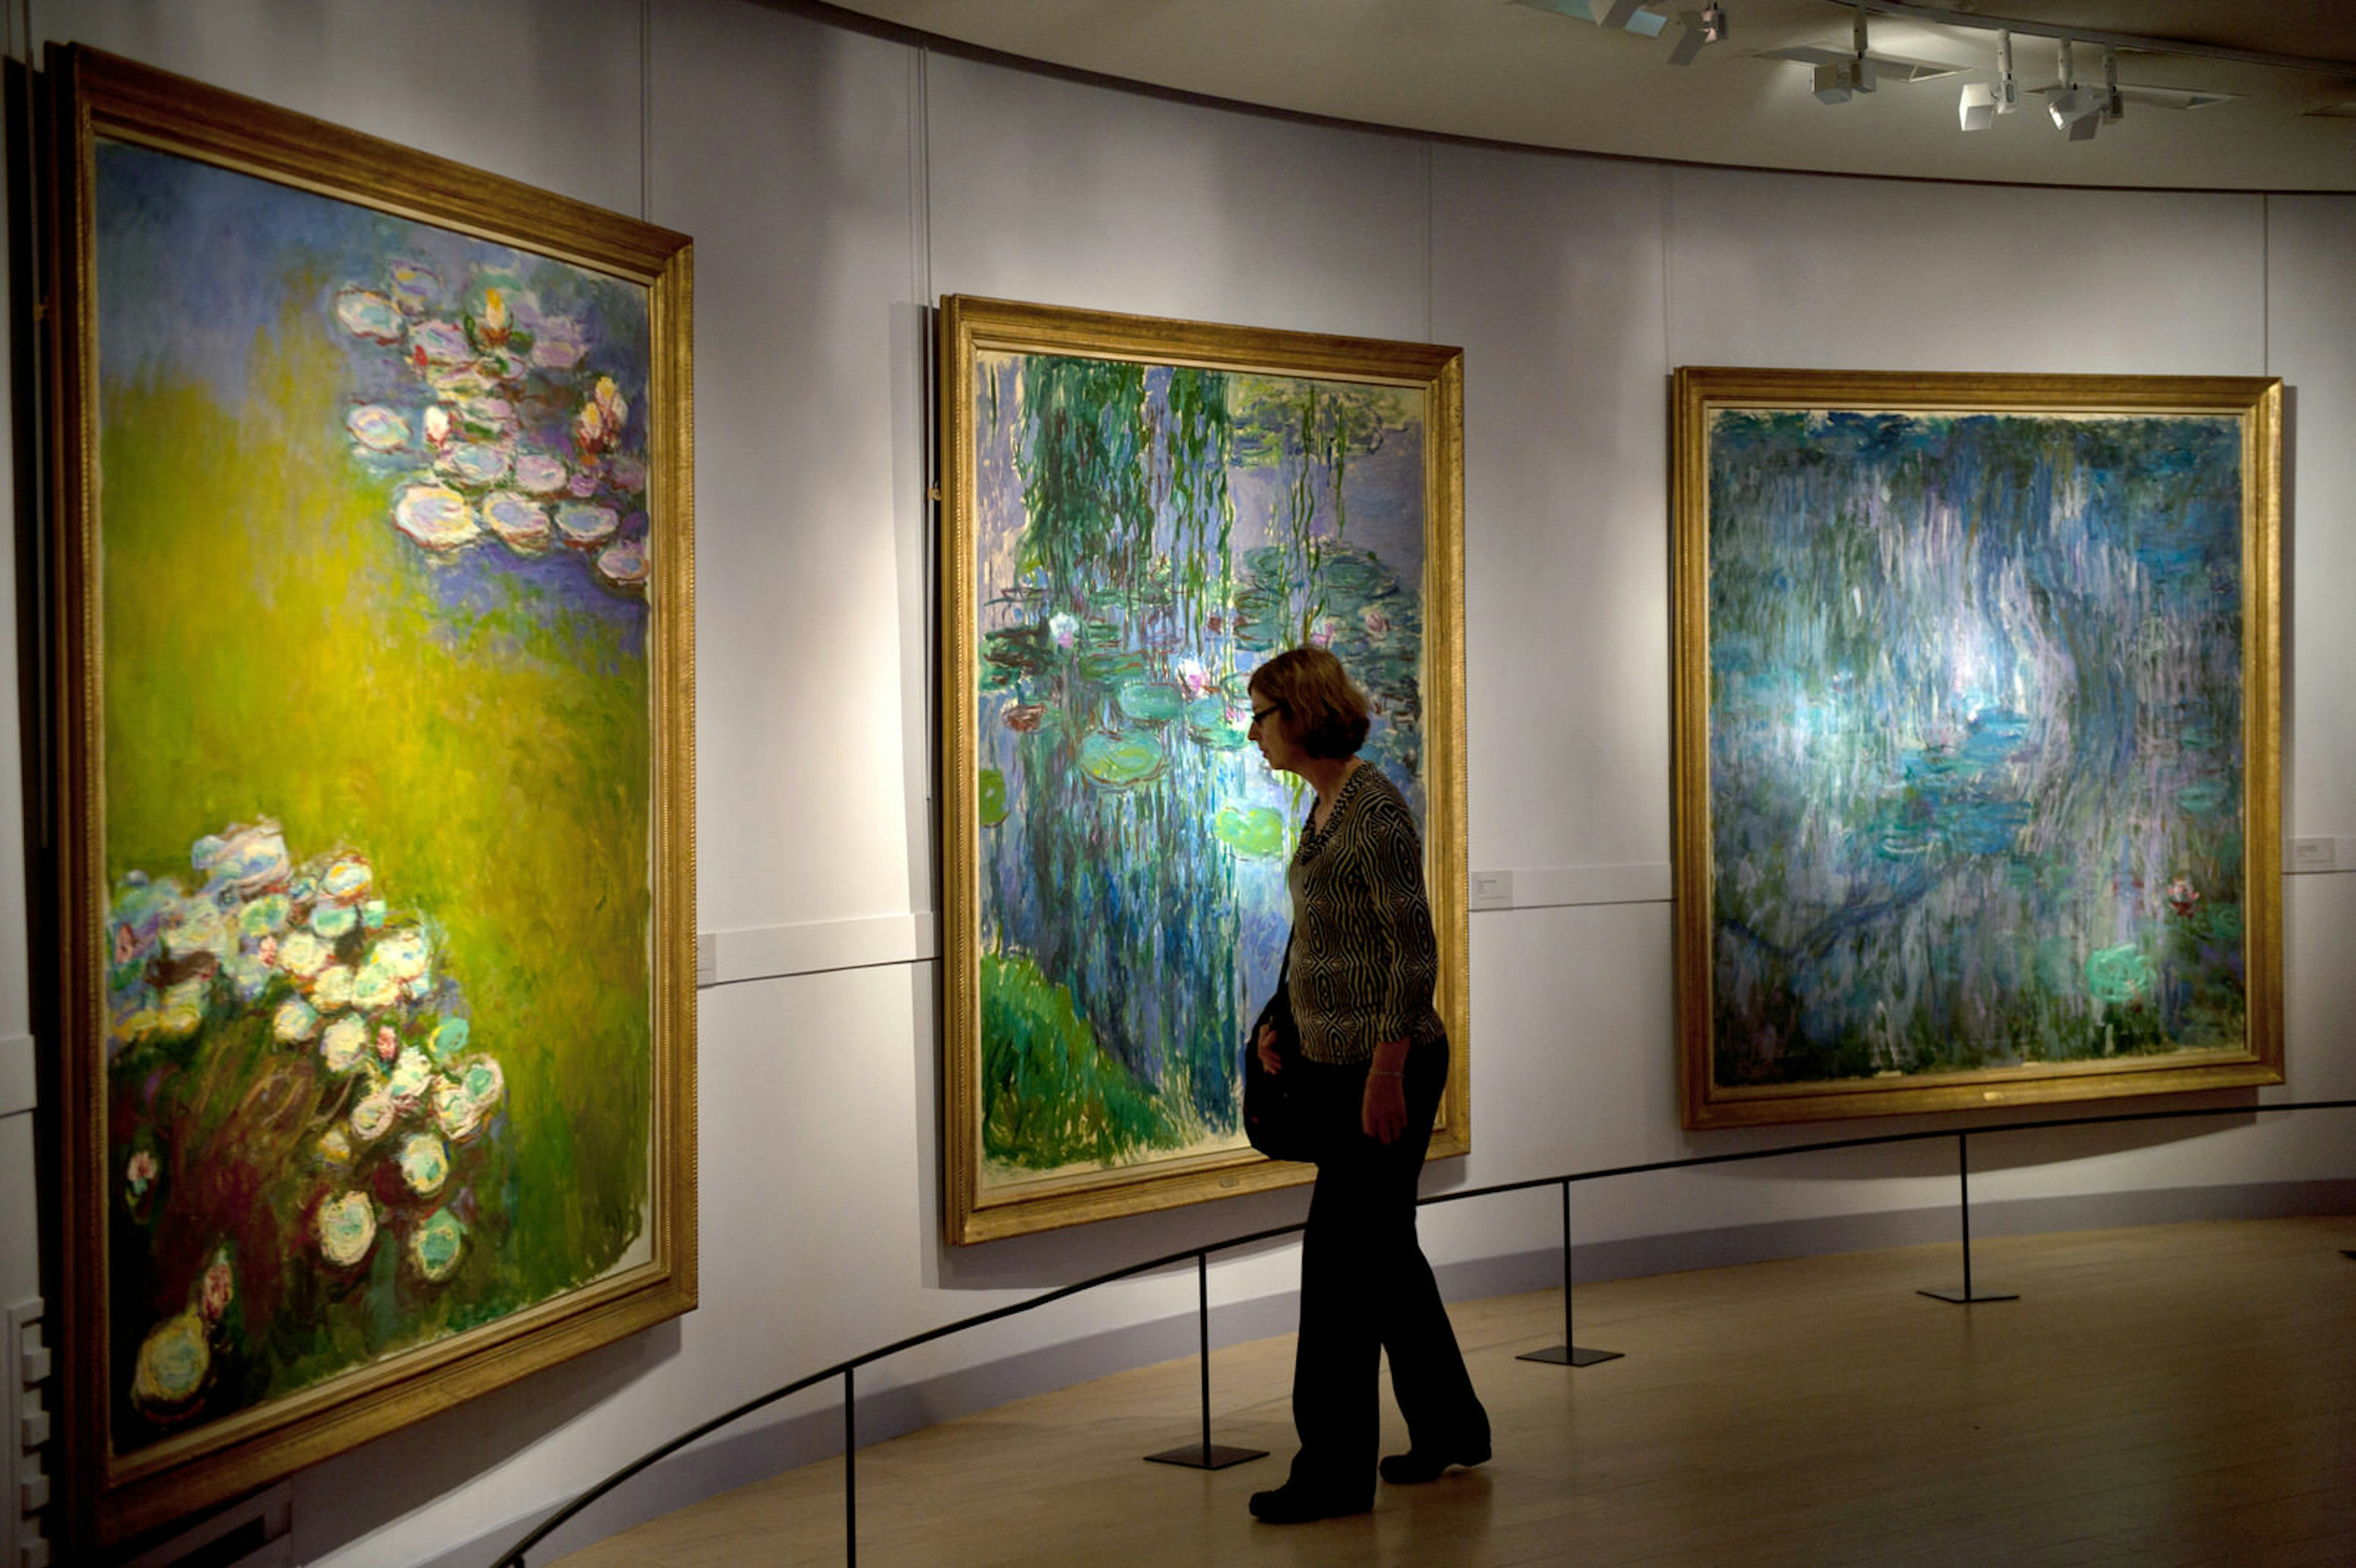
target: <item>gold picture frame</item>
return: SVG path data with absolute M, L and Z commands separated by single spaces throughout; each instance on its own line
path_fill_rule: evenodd
M 1684 368 L 1674 377 L 1674 799 L 1677 1003 L 1685 1125 L 1708 1127 L 2207 1090 L 2283 1082 L 2279 782 L 2281 383 L 2268 379 L 1933 374 Z
M 945 859 L 944 1232 L 953 1245 L 1297 1183 L 1309 1168 L 1264 1160 L 1241 1141 L 1240 1036 L 1276 978 L 1289 913 L 1281 875 L 1301 806 L 1248 750 L 1247 673 L 1271 651 L 1301 640 L 1328 642 L 1372 694 L 1379 712 L 1366 752 L 1419 806 L 1441 973 L 1435 998 L 1455 1050 L 1432 1154 L 1461 1154 L 1470 1146 L 1462 722 L 1462 354 L 1454 348 L 1167 320 L 957 296 L 940 307 L 942 814 Z
M 64 1550 L 92 1556 L 344 1450 L 693 1307 L 696 1301 L 691 249 L 685 236 L 80 47 L 51 47 L 44 77 L 49 379 L 59 1021 Z

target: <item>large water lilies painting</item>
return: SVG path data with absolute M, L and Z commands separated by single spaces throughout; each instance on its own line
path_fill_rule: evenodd
M 60 133 L 62 397 L 60 788 L 69 1129 L 68 1433 L 81 1543 L 115 1541 L 692 1305 L 691 874 L 686 859 L 688 582 L 684 239 L 102 57 L 67 51 L 50 68 L 78 118 Z
M 1376 716 L 1362 755 L 1386 772 L 1419 816 L 1444 965 L 1440 1007 L 1451 1026 L 1460 1073 L 1434 1150 L 1464 1148 L 1460 621 L 1460 355 L 1454 349 L 1208 326 L 955 298 L 943 307 L 943 418 L 949 512 L 944 609 L 949 998 L 946 1075 L 947 1233 L 965 1243 L 1301 1179 L 1250 1151 L 1239 1127 L 1240 1038 L 1279 977 L 1290 915 L 1284 872 L 1308 798 L 1248 745 L 1250 671 L 1279 650 L 1309 643 L 1331 648 L 1370 697 Z
M 1687 369 L 1678 373 L 1676 825 L 1679 1000 L 1689 1126 L 2157 1093 L 2281 1081 L 2277 567 L 2278 383 L 2257 379 L 1947 377 Z

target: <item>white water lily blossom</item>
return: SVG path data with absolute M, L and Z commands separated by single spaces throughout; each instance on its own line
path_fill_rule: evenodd
M 477 1226 L 486 1205 L 501 1206 L 515 1169 L 505 1135 L 506 1078 L 481 1040 L 436 923 L 423 912 L 389 907 L 368 854 L 345 847 L 296 863 L 276 822 L 264 818 L 198 838 L 189 857 L 201 891 L 135 869 L 123 874 L 104 914 L 109 1055 L 135 1079 L 180 1072 L 205 1080 L 204 1093 L 229 1111 L 230 1133 L 208 1142 L 187 1122 L 144 1106 L 122 1136 L 120 1202 L 139 1225 L 190 1227 L 189 1195 L 212 1183 L 253 1211 L 278 1214 L 294 1268 L 349 1275 L 335 1290 L 380 1290 L 398 1261 L 407 1292 L 455 1289 L 466 1258 L 491 1267 L 504 1232 Z M 214 1233 L 197 1252 L 185 1301 L 174 1282 L 154 1306 L 130 1396 L 148 1416 L 164 1420 L 202 1396 L 225 1330 L 258 1306 L 239 1271 L 248 1239 Z M 218 1164 L 224 1177 L 189 1180 L 190 1172 Z M 396 1237 L 397 1254 L 379 1245 L 385 1231 Z
M 372 376 L 344 417 L 354 457 L 374 474 L 397 471 L 389 517 L 399 533 L 431 558 L 456 559 L 492 537 L 505 546 L 509 565 L 541 556 L 559 541 L 581 552 L 594 581 L 623 598 L 643 597 L 649 586 L 644 420 L 633 424 L 633 387 L 597 361 L 594 315 L 548 308 L 515 266 L 478 265 L 467 280 L 447 280 L 434 268 L 405 261 L 391 264 L 383 280 L 354 280 L 335 294 L 335 320 L 349 336 L 378 346 L 426 395 L 414 415 L 387 397 Z M 568 502 L 554 516 L 530 497 Z

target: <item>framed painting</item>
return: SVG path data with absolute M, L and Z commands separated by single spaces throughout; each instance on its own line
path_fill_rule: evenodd
M 76 1548 L 98 1552 L 477 1393 L 691 1307 L 695 1300 L 690 247 L 684 237 L 92 51 L 54 48 L 48 59 L 59 931 L 66 1441 Z
M 1682 368 L 1675 375 L 1675 813 L 1676 970 L 1686 1125 L 1700 1127 L 2213 1089 L 2283 1081 L 2279 850 L 2279 383 L 2271 379 L 1905 374 Z
M 1454 348 L 1185 323 L 951 296 L 940 311 L 944 522 L 942 808 L 945 864 L 944 1230 L 956 1244 L 1302 1181 L 1310 1169 L 1265 1160 L 1247 1146 L 1239 1123 L 1242 1033 L 1277 982 L 1290 925 L 1286 869 L 1309 799 L 1292 776 L 1271 773 L 1249 741 L 1248 675 L 1276 651 L 1310 643 L 1329 647 L 1368 694 L 1376 715 L 1362 756 L 1383 769 L 1418 814 L 1442 968 L 1435 1000 L 1457 1050 L 1431 1151 L 1466 1149 L 1466 909 L 1462 724 L 1462 355 Z

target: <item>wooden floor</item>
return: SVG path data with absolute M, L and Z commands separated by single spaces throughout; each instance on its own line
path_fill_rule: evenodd
M 1382 1488 L 1372 1515 L 1280 1529 L 1248 1519 L 1248 1494 L 1280 1482 L 1290 1452 L 1290 1337 L 1226 1348 L 1213 1355 L 1214 1441 L 1271 1449 L 1272 1457 L 1213 1474 L 1141 1463 L 1141 1456 L 1199 1438 L 1197 1366 L 1191 1359 L 1113 1376 L 862 1449 L 857 1466 L 862 1564 L 1553 1564 L 1609 1565 L 2070 1564 L 2356 1564 L 2356 1217 L 2207 1223 L 1979 1242 L 1974 1283 L 2019 1291 L 2021 1300 L 1957 1307 L 1915 1293 L 1959 1282 L 1953 1246 L 1813 1258 L 1580 1286 L 1575 1306 L 1580 1343 L 1626 1351 L 1625 1359 L 1575 1371 L 1514 1359 L 1561 1339 L 1558 1292 L 1461 1304 L 1452 1316 L 1496 1429 L 1494 1462 L 1422 1488 Z M 572 1568 L 712 1568 L 843 1561 L 841 1461 L 787 1473 L 648 1523 L 563 1560 Z M 1386 1393 L 1387 1452 L 1404 1444 Z

